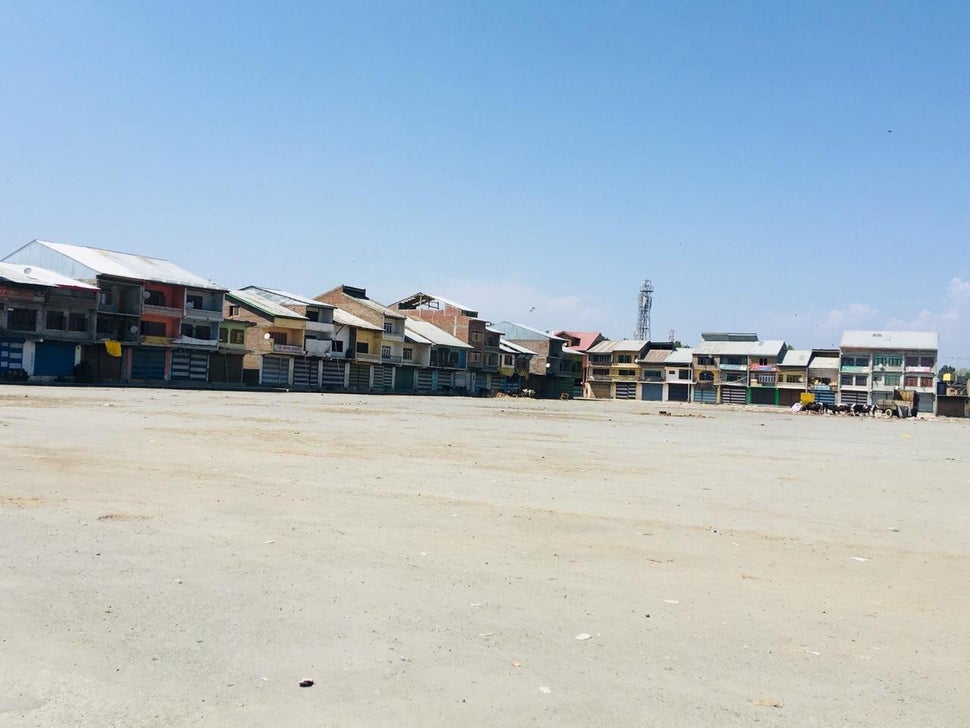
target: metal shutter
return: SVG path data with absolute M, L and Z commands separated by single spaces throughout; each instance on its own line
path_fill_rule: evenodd
M 631 400 L 636 398 L 636 383 L 617 382 L 615 386 L 616 394 L 616 399 L 627 399 Z
M 662 401 L 663 385 L 655 383 L 641 384 L 641 399 L 647 401 Z
M 275 386 L 289 386 L 289 358 L 277 356 L 263 355 L 262 361 L 261 384 Z
M 721 398 L 721 402 L 727 404 L 747 404 L 747 395 L 745 387 L 722 387 Z
M 182 349 L 173 351 L 171 380 L 209 381 L 209 352 Z
M 165 351 L 157 349 L 137 348 L 132 351 L 132 360 L 131 379 L 154 379 L 159 380 L 164 379 L 165 363 Z
M 344 388 L 345 376 L 345 363 L 341 362 L 323 362 L 322 383 L 324 388 L 333 389 L 340 389 Z
M 318 374 L 319 360 L 315 359 L 297 358 L 294 362 L 294 369 L 293 386 L 301 388 L 317 388 L 319 379 Z
M 4 341 L 0 340 L 0 370 L 8 370 L 23 369 L 23 341 Z

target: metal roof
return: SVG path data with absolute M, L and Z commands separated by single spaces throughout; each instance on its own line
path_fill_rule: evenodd
M 56 252 L 73 260 L 97 274 L 113 276 L 142 281 L 150 281 L 203 289 L 223 291 L 225 289 L 206 279 L 163 259 L 90 247 L 35 240 L 30 243 Z
M 785 345 L 784 340 L 759 340 L 752 344 L 749 354 L 752 356 L 758 356 L 775 357 L 780 355 Z
M 357 328 L 376 331 L 383 331 L 382 327 L 377 326 L 338 307 L 334 309 L 333 315 L 334 323 L 345 326 L 351 326 Z
M 547 340 L 564 341 L 564 340 L 547 332 L 542 331 L 525 325 L 511 322 L 503 321 L 504 322 L 493 323 L 489 326 L 495 331 L 503 334 L 508 338 L 520 340 Z
M 509 353 L 536 356 L 537 353 L 527 348 L 502 338 L 499 346 L 500 350 Z
M 598 338 L 603 338 L 601 332 L 585 332 L 561 330 L 552 332 L 553 334 L 562 338 L 573 338 L 578 340 L 578 344 L 574 348 L 581 351 L 587 351 L 590 347 L 594 346 Z
M 474 348 L 431 323 L 418 319 L 405 318 L 405 330 L 406 334 L 414 334 L 420 336 L 429 343 L 444 346 L 455 348 L 470 349 Z
M 689 365 L 692 363 L 693 351 L 690 347 L 683 347 L 669 352 L 667 357 L 665 363 L 673 365 Z
M 0 280 L 18 284 L 43 286 L 48 287 L 69 288 L 87 290 L 100 290 L 97 286 L 85 283 L 37 266 L 0 262 Z
M 572 355 L 578 357 L 584 357 L 586 353 L 578 349 L 567 346 L 562 346 L 562 353 L 565 355 Z
M 306 317 L 293 311 L 275 302 L 265 298 L 247 290 L 235 290 L 227 292 L 226 297 L 231 300 L 244 304 L 274 318 L 288 318 L 306 321 Z
M 840 345 L 841 349 L 882 349 L 911 350 L 927 350 L 934 351 L 938 349 L 938 332 L 900 331 L 844 331 Z
M 434 343 L 412 329 L 408 328 L 406 323 L 405 325 L 405 340 L 412 343 L 417 343 L 430 346 Z
M 478 311 L 470 307 L 436 294 L 421 292 L 417 292 L 394 303 L 394 305 L 406 304 L 412 304 L 415 306 L 425 305 L 431 301 L 438 301 L 449 307 L 458 309 L 470 317 L 474 318 L 478 318 Z
M 787 366 L 806 367 L 811 359 L 813 351 L 809 350 L 804 350 L 788 349 L 784 354 L 782 359 L 778 362 L 780 366 Z
M 753 342 L 758 341 L 758 335 L 754 333 L 718 332 L 705 332 L 701 334 L 702 341 L 742 341 Z
M 694 355 L 708 355 L 747 356 L 755 342 L 745 341 L 730 341 L 716 340 L 714 341 L 704 340 L 697 345 L 693 350 Z
M 609 353 L 617 351 L 635 352 L 639 352 L 650 344 L 648 340 L 628 339 L 620 340 L 605 340 L 586 350 L 586 354 L 594 354 Z
M 646 354 L 643 358 L 638 360 L 638 363 L 653 364 L 660 364 L 666 362 L 671 352 L 670 350 L 658 349 L 652 349 L 646 353 Z
M 281 289 L 272 289 L 251 285 L 240 290 L 248 291 L 252 291 L 264 298 L 283 304 L 315 306 L 316 307 L 334 309 L 336 305 L 291 293 Z
M 323 296 L 332 293 L 340 293 L 369 308 L 386 316 L 400 319 L 404 319 L 405 315 L 400 311 L 392 309 L 377 302 L 371 299 L 366 296 L 366 289 L 343 284 L 331 290 L 319 295 Z
M 824 357 L 816 356 L 810 360 L 809 369 L 813 369 L 838 370 L 840 366 L 840 361 L 838 357 Z

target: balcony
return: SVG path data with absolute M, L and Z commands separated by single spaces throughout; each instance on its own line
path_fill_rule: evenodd
M 741 364 L 723 363 L 719 365 L 719 369 L 723 371 L 738 371 L 743 372 L 747 370 L 747 365 Z
M 394 342 L 404 342 L 405 338 L 403 333 L 396 333 L 384 331 L 381 335 L 383 341 Z
M 149 345 L 168 346 L 172 344 L 172 339 L 164 336 L 140 336 L 140 342 Z
M 173 345 L 174 344 L 185 346 L 208 348 L 214 349 L 218 347 L 219 343 L 217 339 L 204 339 L 182 335 L 177 338 L 172 340 Z
M 317 356 L 322 357 L 330 355 L 332 350 L 332 340 L 325 340 L 305 339 L 305 345 L 307 356 Z
M 389 354 L 386 355 L 382 354 L 380 358 L 382 363 L 391 363 L 398 364 L 402 363 L 403 359 L 401 355 L 397 355 Z
M 280 353 L 294 355 L 305 355 L 304 347 L 292 345 L 274 343 L 272 349 L 273 353 Z
M 906 365 L 905 368 L 905 373 L 923 374 L 927 374 L 931 375 L 934 374 L 934 369 L 931 367 L 915 366 Z
M 380 363 L 381 359 L 380 355 L 370 353 L 350 352 L 346 355 L 348 359 L 354 359 L 363 362 Z
M 648 376 L 643 376 L 641 381 L 651 383 L 662 383 L 668 380 L 662 375 L 650 375 Z
M 840 371 L 847 374 L 868 374 L 870 370 L 869 366 L 864 366 L 842 365 Z
M 184 318 L 197 320 L 212 321 L 223 321 L 223 314 L 222 310 L 213 310 L 202 308 L 196 308 L 190 305 L 186 305 L 184 312 Z
M 154 305 L 146 303 L 142 305 L 142 314 L 144 314 L 178 318 L 183 318 L 184 312 L 182 308 L 178 308 Z
M 335 330 L 335 327 L 333 323 L 325 323 L 313 321 L 307 321 L 306 326 L 307 331 L 333 335 Z

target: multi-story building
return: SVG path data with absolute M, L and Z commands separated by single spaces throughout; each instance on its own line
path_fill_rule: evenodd
M 692 349 L 685 347 L 668 352 L 664 364 L 666 379 L 664 401 L 687 402 L 691 401 L 691 392 L 693 377 L 691 368 L 693 359 Z
M 366 294 L 366 289 L 347 285 L 341 285 L 315 297 L 317 300 L 332 304 L 353 315 L 381 328 L 382 332 L 379 351 L 366 354 L 376 353 L 379 357 L 378 362 L 372 364 L 370 375 L 372 389 L 388 391 L 393 390 L 396 373 L 403 363 L 403 353 L 405 338 L 405 316 L 401 313 L 368 298 Z M 357 360 L 362 361 L 358 355 Z
M 808 368 L 808 377 L 809 391 L 813 396 L 814 401 L 826 404 L 835 404 L 838 390 L 839 379 L 840 353 L 838 349 L 813 349 Z
M 779 340 L 760 340 L 753 343 L 748 354 L 747 366 L 749 379 L 746 400 L 746 404 L 780 405 L 780 391 L 778 385 L 779 362 L 787 349 L 786 342 Z
M 520 394 L 523 388 L 523 382 L 527 380 L 530 372 L 530 363 L 536 353 L 518 344 L 502 339 L 500 343 L 501 351 L 499 369 L 499 373 L 503 378 L 503 392 L 507 394 Z
M 588 373 L 588 359 L 586 355 L 587 351 L 593 346 L 607 339 L 601 332 L 588 332 L 564 330 L 550 332 L 556 336 L 562 338 L 567 342 L 566 346 L 573 351 L 581 353 L 583 357 L 581 364 L 582 380 L 580 384 L 582 390 L 579 396 L 584 395 L 587 389 L 585 376 L 586 377 Z
M 467 371 L 468 353 L 472 350 L 472 346 L 425 320 L 413 318 L 408 316 L 405 323 L 406 336 L 415 341 L 422 340 L 428 344 L 427 361 L 417 361 L 418 353 L 406 360 L 419 364 L 413 383 L 414 391 L 421 393 L 467 391 L 468 385 Z
M 370 391 L 373 387 L 373 368 L 380 363 L 380 351 L 383 328 L 339 308 L 333 311 L 335 330 L 332 340 L 331 361 L 324 365 L 324 389 L 351 389 L 357 391 Z
M 808 392 L 809 382 L 808 369 L 812 356 L 812 350 L 786 349 L 777 364 L 777 385 L 776 404 L 789 407 L 801 401 L 803 395 Z M 752 380 L 759 373 L 756 369 L 752 369 Z
M 637 399 L 637 386 L 641 378 L 639 361 L 646 355 L 650 345 L 650 341 L 633 339 L 604 340 L 589 348 L 586 353 L 589 370 L 586 375 L 587 389 L 587 396 L 598 399 Z M 662 379 L 657 378 L 657 386 L 662 388 Z
M 702 333 L 702 341 L 692 350 L 693 388 L 693 399 L 698 402 L 740 404 L 778 404 L 778 362 L 787 347 L 782 340 L 761 341 L 755 333 Z
M 283 290 L 254 286 L 247 286 L 242 289 L 279 304 L 304 316 L 306 320 L 303 346 L 305 355 L 294 360 L 293 383 L 294 388 L 321 388 L 324 365 L 330 358 L 334 328 L 333 312 L 336 306 Z
M 71 279 L 40 267 L 0 262 L 0 377 L 51 379 L 75 376 L 75 367 L 80 363 L 80 345 L 94 342 L 95 323 L 94 316 L 98 293 L 96 286 Z
M 246 384 L 277 387 L 288 387 L 292 385 L 296 360 L 306 359 L 304 344 L 306 317 L 282 305 L 247 290 L 228 291 L 225 297 L 225 318 L 227 322 L 250 324 L 244 330 L 246 352 L 243 357 L 243 380 Z
M 933 332 L 889 331 L 844 331 L 840 346 L 839 392 L 841 404 L 874 404 L 882 399 L 892 399 L 894 390 L 909 390 L 918 394 L 921 412 L 934 412 L 936 380 L 935 374 L 938 355 L 938 334 Z
M 96 344 L 82 345 L 81 359 L 99 380 L 143 380 L 162 381 L 172 379 L 207 380 L 211 354 L 217 350 L 225 289 L 166 260 L 95 248 L 33 240 L 5 258 L 7 262 L 46 268 L 65 276 L 96 286 L 100 289 L 95 315 Z M 116 357 L 107 352 L 106 342 L 119 342 L 123 355 Z
M 575 389 L 582 376 L 581 371 L 582 355 L 565 348 L 566 341 L 549 333 L 527 326 L 506 321 L 492 324 L 491 328 L 501 333 L 505 340 L 526 348 L 536 354 L 530 361 L 530 372 L 522 388 L 534 391 L 538 397 L 558 398 L 564 394 L 571 396 L 575 395 Z

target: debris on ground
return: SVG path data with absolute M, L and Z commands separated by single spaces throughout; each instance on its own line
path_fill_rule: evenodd
M 314 681 L 312 680 L 303 680 L 298 684 L 302 688 L 306 688 L 310 687 L 314 685 Z
M 575 639 L 581 641 L 589 640 L 590 639 L 592 635 L 588 633 L 581 633 L 576 635 Z
M 756 706 L 763 707 L 782 708 L 783 704 L 781 701 L 773 699 L 763 698 L 759 698 L 751 702 Z

